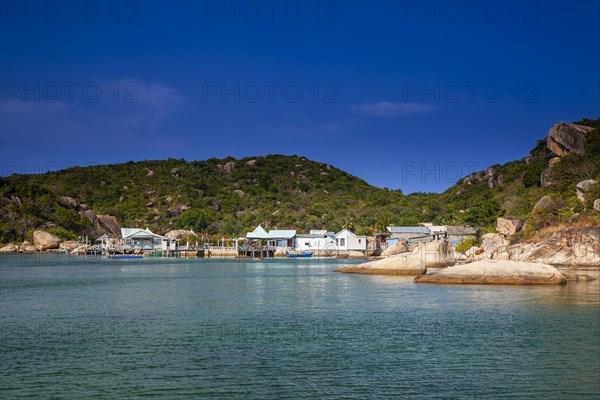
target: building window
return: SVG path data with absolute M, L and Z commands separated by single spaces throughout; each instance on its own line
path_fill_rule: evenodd
M 358 243 L 360 244 L 362 239 L 358 239 Z
M 345 246 L 345 238 L 340 238 L 340 246 Z

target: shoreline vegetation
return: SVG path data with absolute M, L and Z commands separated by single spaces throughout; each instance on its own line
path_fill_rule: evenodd
M 199 236 L 216 242 L 221 238 L 239 237 L 248 232 L 248 227 L 262 224 L 267 228 L 307 230 L 324 227 L 335 231 L 346 229 L 367 237 L 368 254 L 343 254 L 339 257 L 357 258 L 382 255 L 375 244 L 377 235 L 388 226 L 414 226 L 424 221 L 443 226 L 467 226 L 477 228 L 477 236 L 460 243 L 454 248 L 444 241 L 416 245 L 399 254 L 388 248 L 382 258 L 342 268 L 338 272 L 366 274 L 416 275 L 415 282 L 448 281 L 470 283 L 471 277 L 456 274 L 485 264 L 487 269 L 480 270 L 479 282 L 535 282 L 532 276 L 543 276 L 548 266 L 568 265 L 573 268 L 600 268 L 600 120 L 585 119 L 575 123 L 558 122 L 525 158 L 468 175 L 441 194 L 423 193 L 404 194 L 399 190 L 379 189 L 331 165 L 308 160 L 304 157 L 274 155 L 236 160 L 231 158 L 189 162 L 174 159 L 74 168 L 41 174 L 0 176 L 0 232 L 1 252 L 65 251 L 74 254 L 85 254 L 90 247 L 80 242 L 82 237 L 97 238 L 103 235 L 118 237 L 122 226 L 146 226 L 159 231 L 184 232 L 183 241 L 198 243 Z M 517 275 L 493 275 L 492 263 L 498 271 L 517 271 Z M 445 271 L 425 275 L 428 267 L 447 267 Z M 239 256 L 224 248 L 213 256 Z M 538 264 L 540 271 L 525 264 L 532 262 Z

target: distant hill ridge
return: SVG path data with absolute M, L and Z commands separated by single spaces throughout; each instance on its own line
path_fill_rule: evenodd
M 82 234 L 96 235 L 116 229 L 117 225 L 147 227 L 160 233 L 179 228 L 222 235 L 239 235 L 260 223 L 267 228 L 294 228 L 303 231 L 318 228 L 334 230 L 349 228 L 365 235 L 380 231 L 389 225 L 413 225 L 425 221 L 441 224 L 469 225 L 487 229 L 502 215 L 522 217 L 528 221 L 525 235 L 533 234 L 548 225 L 592 221 L 599 214 L 593 211 L 593 200 L 600 198 L 600 185 L 589 184 L 578 199 L 576 185 L 583 180 L 600 180 L 600 119 L 586 120 L 571 124 L 555 125 L 550 131 L 550 139 L 541 140 L 524 159 L 494 166 L 466 177 L 441 194 L 419 193 L 404 195 L 401 191 L 377 188 L 333 166 L 298 156 L 272 155 L 239 159 L 230 158 L 189 161 L 173 159 L 73 168 L 37 175 L 15 175 L 0 178 L 0 243 L 30 240 L 34 229 L 40 228 L 56 234 L 64 239 L 72 239 Z M 554 205 L 543 212 L 533 212 L 534 207 L 546 195 Z M 558 159 L 551 149 L 561 153 Z M 572 137 L 574 147 L 568 149 Z

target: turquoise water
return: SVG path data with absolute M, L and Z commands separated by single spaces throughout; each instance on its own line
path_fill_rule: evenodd
M 258 399 L 387 398 L 594 399 L 600 396 L 600 282 L 570 283 L 564 287 L 443 286 L 413 284 L 411 277 L 384 277 L 332 273 L 349 262 L 310 260 L 266 262 L 229 260 L 103 260 L 55 255 L 3 255 L 0 267 L 0 398 L 187 398 Z

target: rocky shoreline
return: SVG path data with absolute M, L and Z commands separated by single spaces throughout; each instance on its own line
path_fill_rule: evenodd
M 512 285 L 563 285 L 567 283 L 567 279 L 562 273 L 552 266 L 545 264 L 508 261 L 495 261 L 484 260 L 444 269 L 428 274 L 419 275 L 414 280 L 415 283 L 465 284 L 489 284 Z
M 411 252 L 396 254 L 394 248 L 389 248 L 385 258 L 357 265 L 353 265 L 335 270 L 335 272 L 362 274 L 391 275 L 416 275 L 414 283 L 494 284 L 542 285 L 547 284 L 563 284 L 569 281 L 590 281 L 596 278 L 576 272 L 585 270 L 596 271 L 600 270 L 600 227 L 573 227 L 559 230 L 539 242 L 510 244 L 510 237 L 516 234 L 523 226 L 523 222 L 515 218 L 498 218 L 497 233 L 490 233 L 483 236 L 481 247 L 473 247 L 464 253 L 455 252 L 446 240 L 442 240 L 417 244 L 415 249 Z M 439 271 L 428 273 L 428 268 L 444 268 Z

